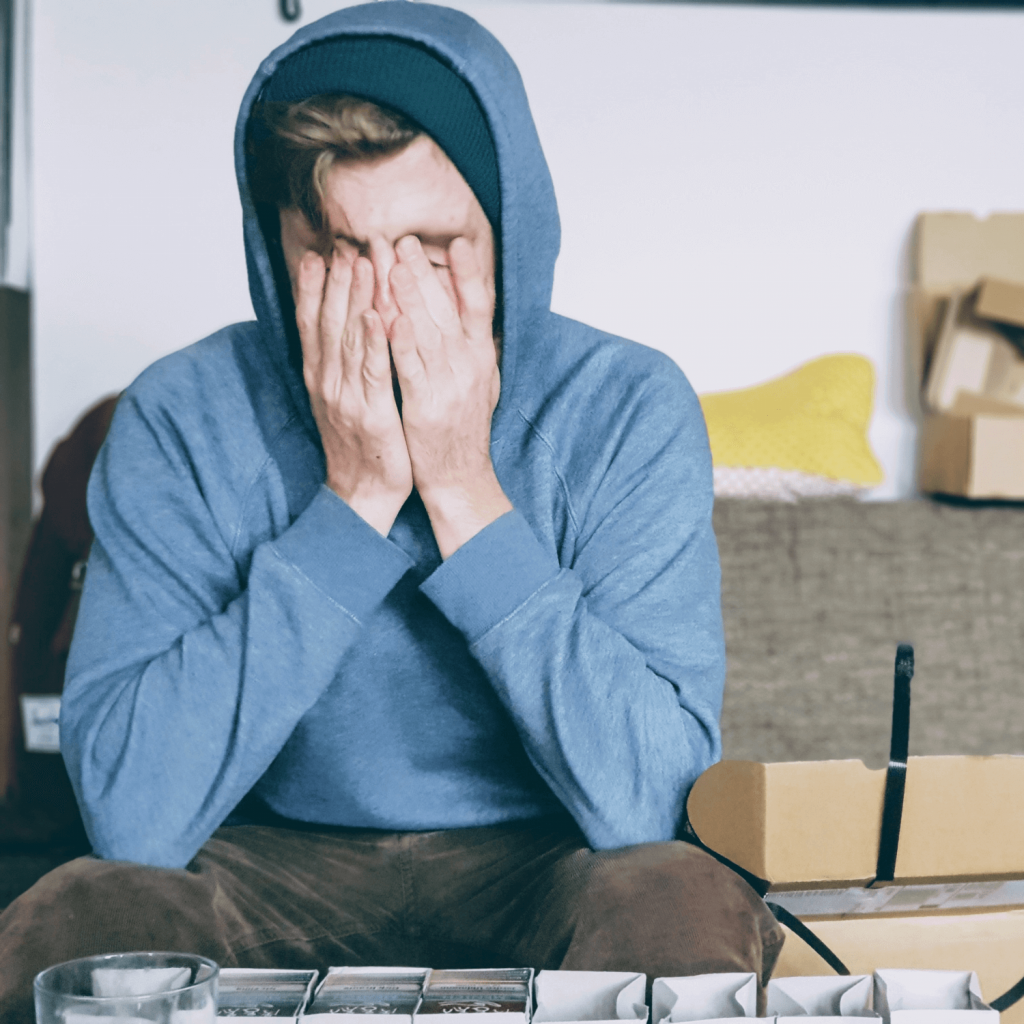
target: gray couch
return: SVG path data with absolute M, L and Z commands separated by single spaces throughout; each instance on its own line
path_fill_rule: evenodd
M 894 657 L 897 643 L 906 639 L 915 645 L 917 671 L 912 687 L 911 754 L 1024 753 L 1024 505 L 964 506 L 926 500 L 883 503 L 816 501 L 793 504 L 725 500 L 716 504 L 715 520 L 723 571 L 722 591 L 729 671 L 722 723 L 725 758 L 773 761 L 857 757 L 878 768 L 887 761 Z

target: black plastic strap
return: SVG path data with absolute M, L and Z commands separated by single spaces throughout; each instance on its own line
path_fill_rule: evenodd
M 754 874 L 705 845 L 694 830 L 687 816 L 678 837 L 683 841 L 696 846 L 739 875 L 755 890 L 760 897 L 764 898 L 770 887 L 770 882 Z
M 994 1009 L 1001 1013 L 1018 1002 L 1024 995 L 1024 978 L 1022 978 L 1001 996 L 991 1001 L 989 1005 Z
M 765 904 L 779 922 L 786 926 L 816 952 L 834 970 L 841 975 L 849 975 L 849 971 L 835 953 L 815 934 L 792 913 L 779 905 L 766 899 Z M 763 899 L 766 895 L 771 884 L 703 844 L 687 817 L 679 836 L 682 840 L 698 847 L 741 876 Z
M 851 973 L 846 966 L 830 948 L 798 918 L 783 907 L 767 900 L 766 905 L 771 911 L 777 920 L 797 935 L 821 957 L 839 975 L 847 976 Z
M 883 812 L 875 879 L 872 884 L 881 881 L 892 881 L 894 877 L 900 835 L 908 757 L 911 690 L 910 686 L 914 673 L 914 651 L 910 644 L 899 644 L 895 661 L 894 687 L 889 765 L 887 770 Z

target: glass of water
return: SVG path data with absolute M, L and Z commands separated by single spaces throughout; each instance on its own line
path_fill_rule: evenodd
M 126 1024 L 216 1024 L 218 966 L 214 961 L 196 955 L 166 952 L 133 952 L 93 956 L 58 964 L 39 973 L 34 980 L 36 1024 L 96 1024 L 108 1020 Z

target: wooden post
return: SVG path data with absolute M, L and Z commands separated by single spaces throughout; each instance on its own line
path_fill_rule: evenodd
M 10 626 L 15 591 L 31 527 L 32 511 L 32 420 L 30 340 L 30 300 L 27 292 L 0 286 L 0 801 L 6 796 L 14 781 L 15 740 L 18 705 L 11 678 L 11 641 Z

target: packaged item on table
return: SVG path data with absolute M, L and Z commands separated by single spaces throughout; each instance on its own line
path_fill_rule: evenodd
M 317 970 L 293 970 L 224 968 L 219 973 L 218 993 L 218 1017 L 235 1017 L 239 1018 L 270 1017 L 282 1020 L 297 1021 L 306 1005 L 317 977 Z
M 999 1013 L 983 1001 L 978 975 L 972 971 L 912 970 L 880 969 L 874 973 L 874 993 L 875 1005 L 886 1024 L 998 1024 Z
M 425 986 L 422 1003 L 416 1013 L 417 1024 L 436 1024 L 453 1014 L 488 1014 L 490 1020 L 497 1024 L 527 1024 L 531 1020 L 533 968 L 510 968 L 505 969 L 453 970 L 432 970 Z
M 388 967 L 331 967 L 315 994 L 311 1006 L 303 1018 L 303 1022 L 336 1021 L 371 1015 L 387 1015 L 391 1024 L 410 1024 L 421 999 L 425 979 L 430 972 L 424 968 Z
M 622 1021 L 634 1021 L 646 1024 L 648 1012 L 645 1000 L 646 974 L 636 972 L 546 971 L 538 973 L 534 986 L 536 1007 L 533 1018 L 535 1024 L 554 1022 L 561 1024 L 584 1021 L 611 1024 Z
M 767 991 L 767 1015 L 776 1018 L 776 1024 L 823 1024 L 838 1017 L 878 1017 L 873 1011 L 873 978 L 868 975 L 852 976 L 831 976 L 789 977 L 770 980 Z
M 757 979 L 753 972 L 738 972 L 681 977 L 659 978 L 654 981 L 652 991 L 652 1024 L 675 1024 L 679 1022 L 696 1022 L 700 1024 L 725 1018 L 755 1017 L 757 1005 Z

